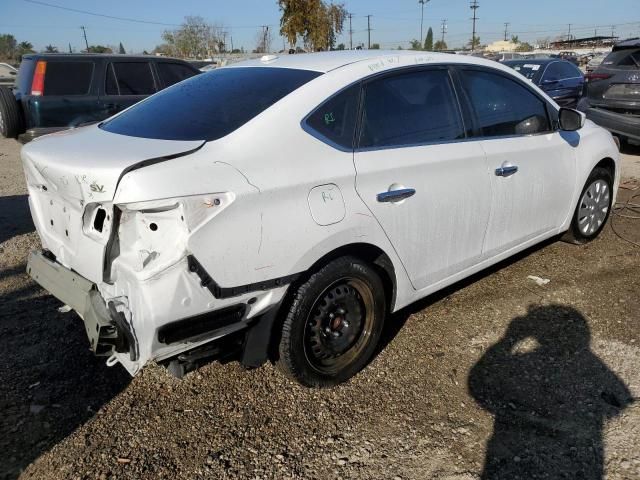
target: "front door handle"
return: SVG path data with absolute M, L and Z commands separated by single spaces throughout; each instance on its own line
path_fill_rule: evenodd
M 377 194 L 377 201 L 383 203 L 388 203 L 399 202 L 415 195 L 416 190 L 411 188 L 401 188 L 403 189 L 392 190 L 384 192 Z
M 519 167 L 515 166 L 504 166 L 497 168 L 495 171 L 495 175 L 498 176 L 507 177 L 517 173 Z

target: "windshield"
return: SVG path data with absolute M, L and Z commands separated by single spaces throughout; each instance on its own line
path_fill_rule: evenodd
M 542 73 L 544 69 L 543 65 L 535 63 L 511 62 L 507 62 L 506 64 L 524 76 L 529 80 L 536 81 Z
M 168 140 L 216 140 L 232 132 L 301 86 L 320 75 L 320 72 L 270 67 L 239 67 L 221 69 L 193 77 L 159 93 L 140 103 L 123 113 L 101 124 L 100 128 L 113 133 L 138 137 Z

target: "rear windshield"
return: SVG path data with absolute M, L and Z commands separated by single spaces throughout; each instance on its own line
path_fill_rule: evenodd
M 640 68 L 640 50 L 626 49 L 628 50 L 620 50 L 612 52 L 603 60 L 602 65 L 606 66 L 625 67 L 635 69 Z
M 517 63 L 505 63 L 509 66 L 530 80 L 537 80 L 544 70 L 544 66 L 540 64 L 534 63 Z
M 193 77 L 157 94 L 142 102 L 120 115 L 101 124 L 100 128 L 113 133 L 138 137 L 171 140 L 204 140 L 209 141 L 221 138 L 232 132 L 301 86 L 320 75 L 320 72 L 280 68 L 258 67 L 237 67 L 220 69 Z

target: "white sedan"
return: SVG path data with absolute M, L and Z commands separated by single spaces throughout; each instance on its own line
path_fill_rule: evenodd
M 610 212 L 619 180 L 619 152 L 612 135 L 573 110 L 561 109 L 544 93 L 508 67 L 474 57 L 414 52 L 357 51 L 265 57 L 194 77 L 157 94 L 102 123 L 44 137 L 25 146 L 22 151 L 33 217 L 43 248 L 31 254 L 27 268 L 33 278 L 82 317 L 92 349 L 111 365 L 121 363 L 133 376 L 151 360 L 168 364 L 173 373 L 182 374 L 204 358 L 238 347 L 243 364 L 254 367 L 271 358 L 293 379 L 307 386 L 330 386 L 349 379 L 371 360 L 389 314 L 546 239 L 562 234 L 575 243 L 589 242 L 600 233 Z

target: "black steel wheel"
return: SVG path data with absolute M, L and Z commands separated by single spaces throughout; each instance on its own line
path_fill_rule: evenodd
M 386 301 L 382 281 L 373 267 L 353 257 L 343 257 L 330 263 L 313 275 L 296 290 L 284 324 L 279 350 L 280 356 L 277 366 L 289 376 L 304 385 L 314 387 L 327 387 L 346 381 L 363 368 L 373 355 L 381 334 L 386 310 Z

